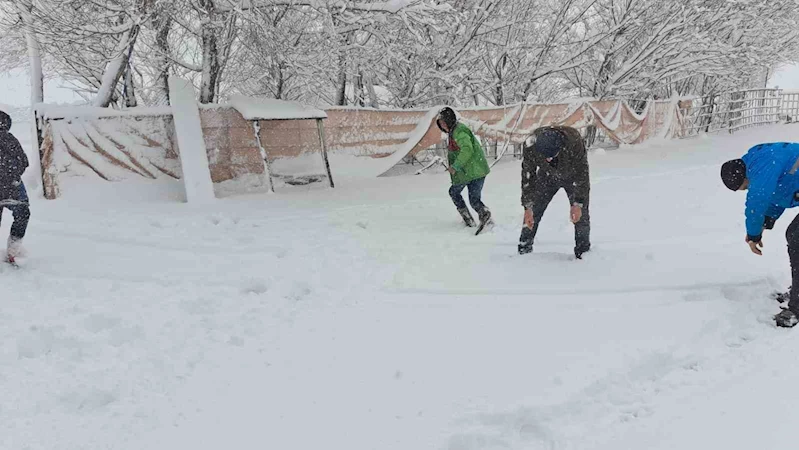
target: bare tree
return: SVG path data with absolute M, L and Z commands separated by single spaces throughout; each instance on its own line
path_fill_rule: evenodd
M 0 67 L 31 66 L 35 92 L 40 92 L 45 69 L 75 84 L 75 90 L 97 106 L 127 107 L 168 102 L 167 78 L 172 74 L 189 78 L 198 88 L 201 103 L 217 102 L 231 93 L 261 95 L 323 105 L 389 106 L 407 108 L 446 104 L 504 104 L 521 101 L 544 101 L 567 95 L 588 95 L 594 97 L 642 97 L 709 92 L 748 84 L 763 85 L 765 72 L 799 55 L 799 14 L 793 0 L 732 2 L 725 0 L 263 0 L 0 0 Z M 43 96 L 34 94 L 34 103 Z

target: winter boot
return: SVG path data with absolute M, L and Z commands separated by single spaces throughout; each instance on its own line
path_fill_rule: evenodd
M 790 328 L 796 325 L 799 321 L 796 314 L 788 308 L 782 310 L 779 314 L 775 315 L 774 318 L 776 325 L 780 327 Z
M 480 223 L 477 230 L 475 234 L 476 235 L 480 234 L 487 226 L 493 225 L 493 222 L 490 210 L 485 206 L 479 213 L 479 219 Z
M 522 229 L 519 242 L 518 249 L 519 254 L 522 255 L 530 253 L 533 251 L 533 242 L 534 238 L 532 230 L 525 225 Z
M 465 209 L 458 209 L 458 211 L 463 219 L 464 223 L 467 227 L 473 227 L 475 226 L 475 222 L 468 208 L 463 208 Z
M 22 238 L 9 237 L 7 244 L 7 262 L 14 263 L 16 260 L 16 258 L 24 256 L 24 250 L 22 246 Z
M 574 249 L 575 257 L 578 259 L 582 259 L 582 255 L 590 251 L 590 245 L 586 245 L 588 246 L 576 246 Z

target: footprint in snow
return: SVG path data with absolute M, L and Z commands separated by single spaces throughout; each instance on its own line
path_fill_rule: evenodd
M 293 287 L 287 297 L 288 299 L 296 301 L 301 301 L 308 297 L 312 292 L 310 286 L 304 283 L 295 283 Z
M 249 280 L 242 289 L 242 293 L 246 294 L 250 294 L 261 295 L 265 293 L 270 289 L 268 283 L 262 280 Z
M 212 224 L 217 226 L 225 224 L 234 223 L 238 223 L 239 219 L 237 218 L 232 219 L 226 216 L 219 214 L 215 214 L 208 218 Z

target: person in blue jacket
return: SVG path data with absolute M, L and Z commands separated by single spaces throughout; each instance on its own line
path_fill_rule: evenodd
M 745 207 L 746 241 L 753 253 L 762 255 L 763 242 L 762 237 L 764 230 L 771 230 L 786 208 L 799 207 L 799 143 L 778 142 L 780 143 L 765 143 L 754 146 L 741 158 L 725 162 L 721 168 L 721 178 L 726 187 L 734 191 L 747 191 Z M 786 237 L 792 276 L 792 284 L 788 294 L 788 307 L 774 317 L 778 326 L 791 327 L 799 323 L 799 216 L 797 216 L 787 228 Z

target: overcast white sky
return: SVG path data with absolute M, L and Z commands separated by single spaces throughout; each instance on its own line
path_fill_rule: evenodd
M 790 90 L 799 90 L 799 64 L 791 66 L 788 66 L 775 73 L 774 77 L 770 80 L 769 87 L 777 87 Z
M 30 101 L 30 90 L 27 72 L 23 70 L 18 70 L 11 73 L 0 75 L 0 103 L 15 106 L 28 106 Z M 53 104 L 78 102 L 83 103 L 82 99 L 70 90 L 63 81 L 51 80 L 45 84 L 45 102 Z M 783 89 L 799 90 L 799 64 L 786 67 L 776 73 L 770 82 L 768 87 L 779 87 Z

